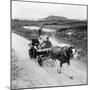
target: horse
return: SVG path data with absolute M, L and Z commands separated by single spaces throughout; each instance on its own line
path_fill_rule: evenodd
M 76 52 L 76 51 L 75 47 L 71 46 L 67 46 L 61 47 L 55 46 L 51 48 L 50 52 L 50 56 L 53 62 L 55 62 L 57 58 L 58 61 L 60 61 L 60 71 L 57 72 L 60 73 L 61 73 L 61 70 L 64 63 L 67 63 L 68 66 L 70 66 L 70 61 L 72 57 L 73 57 Z M 52 66 L 54 66 L 53 64 Z

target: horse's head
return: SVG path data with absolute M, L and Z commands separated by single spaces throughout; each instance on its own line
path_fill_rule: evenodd
M 71 58 L 75 55 L 76 51 L 75 47 L 73 46 L 69 46 L 67 51 L 67 55 L 71 57 Z

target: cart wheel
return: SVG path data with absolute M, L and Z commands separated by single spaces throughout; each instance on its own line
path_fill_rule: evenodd
M 33 58 L 32 53 L 30 48 L 29 50 L 29 55 L 31 59 Z
M 36 58 L 37 57 L 35 48 L 33 51 L 33 58 Z
M 38 56 L 38 62 L 41 67 L 43 65 L 42 60 L 40 56 Z

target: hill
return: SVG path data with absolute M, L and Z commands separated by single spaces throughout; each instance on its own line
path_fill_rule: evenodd
M 49 16 L 45 18 L 42 19 L 45 20 L 57 20 L 55 21 L 62 20 L 60 21 L 64 20 L 68 20 L 67 19 L 66 17 L 58 16 L 50 15 L 52 16 Z

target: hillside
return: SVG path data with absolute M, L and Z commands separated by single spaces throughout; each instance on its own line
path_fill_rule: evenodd
M 52 20 L 58 21 L 62 20 L 60 21 L 67 20 L 67 18 L 66 17 L 56 16 L 52 15 L 50 16 L 49 16 L 45 18 L 43 18 L 43 20 L 54 21 Z

